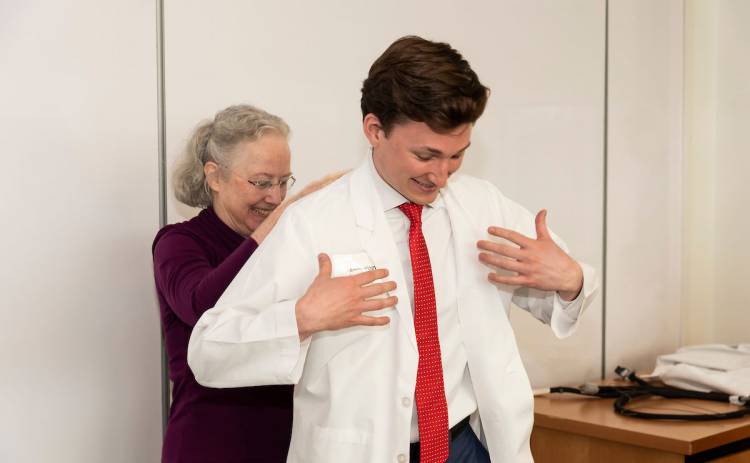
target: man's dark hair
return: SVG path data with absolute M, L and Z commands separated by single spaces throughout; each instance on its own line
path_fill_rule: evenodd
M 446 43 L 434 42 L 415 36 L 407 36 L 394 41 L 372 65 L 362 88 L 361 106 L 363 117 L 370 113 L 378 117 L 386 135 L 394 125 L 409 120 L 426 123 L 435 132 L 445 132 L 466 123 L 474 123 L 483 113 L 489 94 L 489 89 L 480 83 L 478 77 L 461 54 Z

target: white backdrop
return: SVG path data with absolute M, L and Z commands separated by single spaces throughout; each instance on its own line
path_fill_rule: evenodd
M 609 51 L 607 252 L 606 373 L 611 377 L 617 364 L 647 372 L 654 367 L 654 360 L 657 355 L 673 352 L 679 344 L 681 330 L 680 313 L 681 307 L 682 161 L 683 67 L 683 6 L 681 0 L 633 0 L 625 2 L 610 2 Z
M 750 3 L 743 0 L 724 0 L 720 2 L 689 0 L 686 4 L 686 59 L 685 124 L 684 240 L 683 343 L 723 342 L 737 343 L 750 341 L 750 295 L 748 291 L 750 251 L 747 242 L 750 217 L 746 212 L 750 196 L 750 184 L 747 179 L 750 166 L 748 129 L 750 122 L 750 64 L 745 57 L 750 49 L 750 35 L 746 26 L 750 20 Z
M 604 96 L 604 4 L 597 0 L 555 1 L 509 1 L 470 3 L 442 0 L 426 3 L 389 0 L 367 5 L 349 1 L 295 2 L 245 2 L 224 0 L 209 4 L 198 1 L 167 1 L 165 9 L 167 149 L 171 166 L 196 123 L 231 103 L 250 102 L 283 116 L 292 127 L 293 171 L 303 184 L 328 172 L 357 165 L 366 150 L 359 107 L 360 87 L 373 60 L 395 39 L 408 33 L 448 42 L 464 54 L 492 93 L 485 115 L 478 122 L 464 170 L 495 182 L 505 193 L 533 210 L 548 208 L 550 226 L 566 239 L 575 256 L 601 269 L 602 251 L 603 126 Z M 521 311 L 512 316 L 527 367 L 534 385 L 598 378 L 601 366 L 601 302 L 595 300 L 576 336 L 563 341 L 556 340 L 548 329 Z M 170 200 L 169 221 L 181 221 L 192 213 Z
M 113 1 L 73 0 L 50 2 L 20 1 L 0 3 L 0 130 L 4 169 L 0 192 L 3 198 L 2 257 L 0 288 L 3 298 L 0 314 L 0 463 L 157 462 L 161 443 L 159 320 L 154 298 L 150 243 L 158 228 L 155 9 L 152 1 Z

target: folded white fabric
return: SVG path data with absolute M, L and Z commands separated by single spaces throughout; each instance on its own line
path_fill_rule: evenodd
M 657 376 L 666 384 L 678 388 L 705 392 L 714 391 L 743 396 L 750 395 L 750 344 L 742 344 L 735 346 L 711 344 L 707 345 L 690 346 L 681 348 L 675 353 L 659 356 L 656 362 L 656 367 L 652 375 Z

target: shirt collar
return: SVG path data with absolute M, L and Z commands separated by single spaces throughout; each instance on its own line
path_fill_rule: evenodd
M 372 177 L 376 192 L 381 202 L 384 211 L 388 211 L 397 207 L 404 203 L 410 201 L 402 195 L 387 183 L 380 175 L 375 168 L 372 153 L 372 148 L 370 148 L 367 164 L 368 164 L 368 174 Z M 441 191 L 433 202 L 427 205 L 431 209 L 435 209 L 444 207 L 444 203 Z

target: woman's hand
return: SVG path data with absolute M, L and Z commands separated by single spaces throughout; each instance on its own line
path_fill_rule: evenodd
M 349 170 L 344 171 L 340 171 L 329 174 L 317 180 L 311 182 L 300 191 L 291 196 L 285 203 L 290 204 L 328 185 L 342 176 L 349 172 Z
M 381 326 L 389 323 L 390 318 L 386 316 L 377 317 L 365 315 L 362 313 L 378 310 L 396 305 L 398 299 L 394 296 L 377 298 L 396 288 L 396 283 L 392 281 L 374 283 L 377 279 L 385 278 L 388 274 L 387 269 L 377 269 L 350 276 L 331 278 L 332 263 L 326 254 L 320 254 L 318 258 L 319 264 L 319 273 L 306 292 L 298 301 L 296 307 L 296 314 L 300 340 L 304 339 L 316 332 L 328 330 L 335 330 L 358 325 L 369 326 Z
M 328 185 L 349 171 L 340 171 L 328 175 L 318 180 L 312 182 L 307 185 L 300 191 L 288 198 L 272 211 L 268 216 L 256 229 L 250 236 L 259 244 L 262 242 L 276 224 L 287 206 L 307 195 L 316 191 Z

